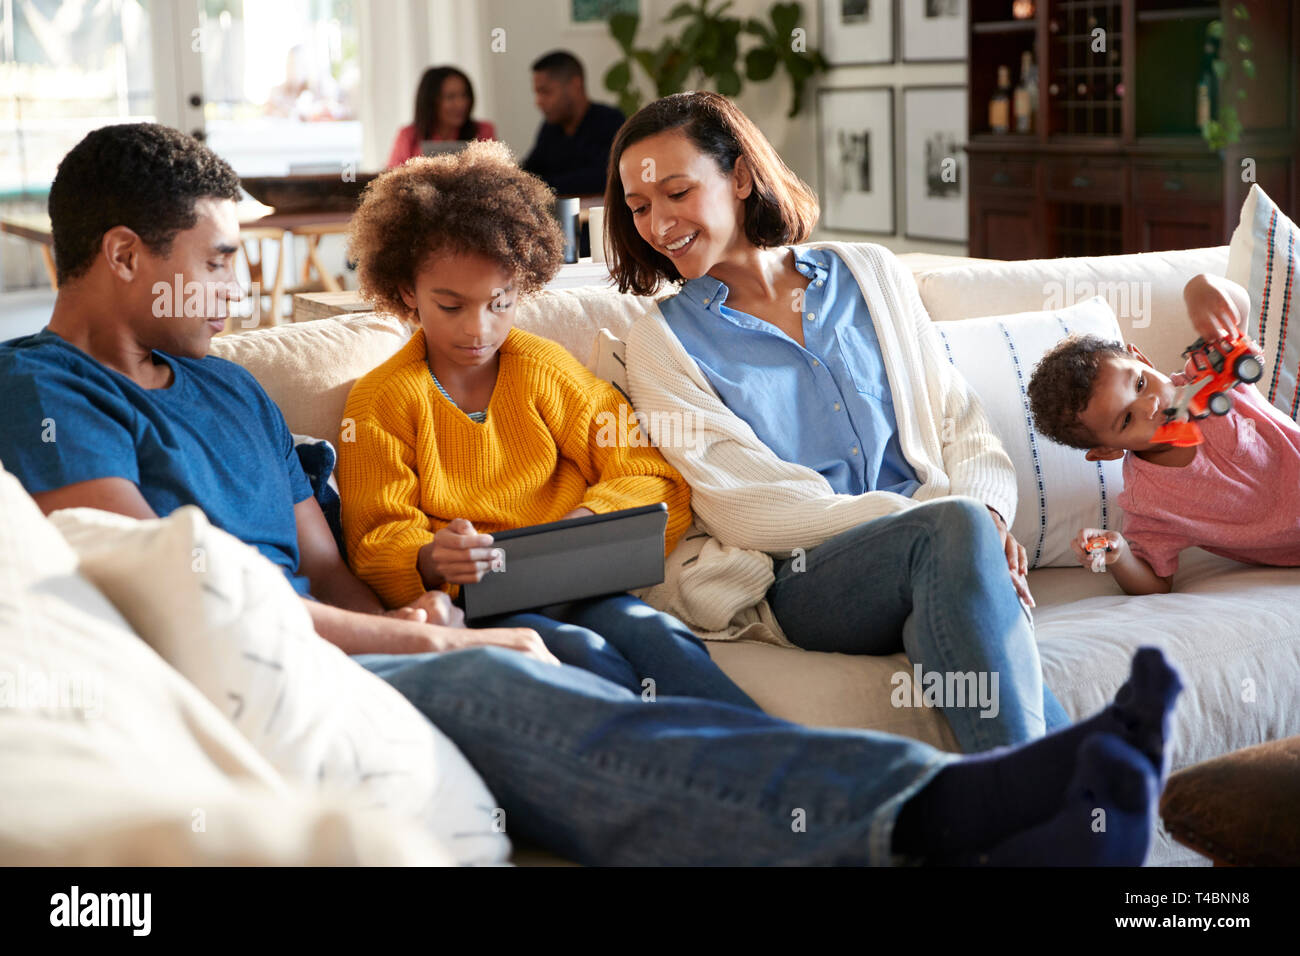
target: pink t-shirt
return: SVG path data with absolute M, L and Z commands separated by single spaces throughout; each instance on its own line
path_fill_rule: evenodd
M 1128 453 L 1123 466 L 1125 488 L 1117 501 L 1125 512 L 1122 531 L 1134 554 L 1146 560 L 1159 577 L 1176 572 L 1179 552 L 1193 546 L 1245 563 L 1284 566 L 1300 566 L 1300 426 L 1268 402 L 1253 384 L 1233 389 L 1234 407 L 1226 416 L 1210 416 L 1199 421 L 1205 440 L 1192 462 L 1184 468 L 1155 465 Z

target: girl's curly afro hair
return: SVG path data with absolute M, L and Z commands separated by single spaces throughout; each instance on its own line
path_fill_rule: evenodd
M 557 272 L 563 258 L 564 236 L 552 212 L 555 196 L 541 179 L 519 168 L 507 146 L 499 141 L 473 141 L 459 153 L 414 158 L 374 179 L 366 188 L 360 205 L 352 220 L 347 251 L 357 265 L 362 295 L 379 309 L 414 322 L 417 314 L 402 300 L 401 287 L 412 287 L 416 273 L 430 256 L 442 254 L 477 254 L 501 265 L 513 278 L 520 296 L 541 290 Z

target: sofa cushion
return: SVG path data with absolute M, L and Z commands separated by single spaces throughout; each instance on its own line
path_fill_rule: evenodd
M 483 782 L 456 747 L 394 689 L 317 635 L 306 607 L 279 570 L 254 549 L 211 525 L 198 508 L 186 505 L 162 519 L 140 521 L 87 508 L 56 512 L 51 519 L 78 552 L 82 570 L 115 604 L 142 637 L 216 706 L 285 779 L 298 786 L 417 819 L 462 863 L 499 863 L 508 856 L 509 844 L 493 817 L 495 803 Z
M 282 411 L 291 432 L 336 441 L 347 396 L 355 381 L 395 353 L 410 336 L 410 327 L 394 317 L 371 313 L 218 336 L 212 340 L 211 354 L 237 363 L 250 372 Z
M 590 370 L 595 371 L 594 346 L 599 329 L 607 329 L 616 337 L 622 340 L 636 318 L 654 308 L 655 297 L 624 295 L 602 285 L 558 290 L 548 290 L 520 299 L 516 312 L 516 326 L 560 343 Z M 672 294 L 670 289 L 662 294 Z
M 1227 277 L 1248 289 L 1251 306 L 1250 332 L 1264 350 L 1265 374 L 1258 386 L 1270 402 L 1294 419 L 1300 411 L 1300 329 L 1289 330 L 1289 321 L 1298 311 L 1300 238 L 1300 229 L 1286 216 L 1257 184 L 1253 184 L 1242 209 L 1240 220 L 1231 238 Z
M 1250 567 L 1194 549 L 1186 552 L 1174 579 L 1174 594 L 1126 597 L 1109 574 L 1094 574 L 1081 567 L 1030 571 L 1029 584 L 1038 605 L 1033 614 L 1045 681 L 1074 720 L 1094 714 L 1110 700 L 1126 677 L 1132 655 L 1143 644 L 1159 645 L 1180 670 L 1186 687 L 1175 712 L 1170 769 L 1174 770 L 1262 742 L 1300 734 L 1300 634 L 1295 615 L 1300 569 Z M 769 714 L 811 725 L 865 728 L 901 734 L 955 753 L 959 749 L 941 712 L 930 708 L 896 708 L 891 701 L 894 674 L 912 672 L 905 654 L 876 657 L 830 654 L 747 643 L 711 642 L 708 650 L 719 666 Z M 1160 831 L 1150 863 L 1195 862 L 1194 855 Z
M 240 364 L 256 378 L 282 411 L 291 432 L 336 442 L 347 396 L 356 380 L 392 356 L 410 336 L 412 327 L 395 317 L 374 312 L 217 336 L 212 342 L 211 354 Z M 594 347 L 598 331 L 605 327 L 621 338 L 637 316 L 653 307 L 654 298 L 620 294 L 606 287 L 582 287 L 573 289 L 547 290 L 520 299 L 516 312 L 516 326 L 561 344 L 590 369 L 595 370 Z
M 1027 551 L 1030 567 L 1079 566 L 1069 544 L 1081 528 L 1091 526 L 1118 529 L 1120 514 L 1114 500 L 1122 489 L 1122 462 L 1088 462 L 1082 451 L 1052 442 L 1034 428 L 1026 390 L 1033 371 L 1045 352 L 1068 334 L 1092 334 L 1111 341 L 1122 338 L 1115 316 L 1107 302 L 1099 296 L 1067 308 L 936 324 L 947 355 L 978 395 L 994 429 L 1016 468 L 1018 505 L 1011 531 Z
M 932 319 L 938 322 L 974 317 L 1055 309 L 1101 295 L 1115 310 L 1125 342 L 1137 344 L 1159 369 L 1170 371 L 1182 368 L 1181 353 L 1194 338 L 1181 294 L 1186 281 L 1202 271 L 1224 276 L 1228 261 L 1227 246 L 1127 255 L 975 263 L 917 273 L 916 278 L 921 297 Z
M 420 829 L 386 815 L 367 815 L 293 791 L 208 700 L 135 635 L 113 605 L 76 569 L 77 557 L 12 475 L 0 468 L 0 673 L 0 865 L 252 865 L 445 862 L 450 861 Z

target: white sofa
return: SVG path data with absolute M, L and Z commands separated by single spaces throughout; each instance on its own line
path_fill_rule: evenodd
M 1172 760 L 1175 769 L 1263 741 L 1300 733 L 1300 707 L 1295 706 L 1300 668 L 1300 570 L 1250 568 L 1198 552 L 1185 559 L 1170 596 L 1124 597 L 1108 575 L 1094 575 L 1080 567 L 1032 571 L 1029 579 L 1038 604 L 1035 616 L 1046 681 L 1073 718 L 1100 709 L 1123 681 L 1132 652 L 1143 643 L 1159 644 L 1180 668 L 1187 686 L 1177 713 Z M 1156 254 L 1021 262 L 967 262 L 915 272 L 922 298 L 936 322 L 1043 309 L 1053 292 L 1075 302 L 1099 291 L 1081 282 L 1136 282 L 1140 301 L 1118 302 L 1122 329 L 1162 367 L 1173 367 L 1189 337 L 1180 291 L 1187 278 L 1201 271 L 1224 273 L 1227 247 Z M 812 725 L 869 728 L 910 736 L 949 750 L 957 749 L 944 717 L 936 710 L 890 706 L 891 676 L 908 668 L 903 654 L 880 658 L 817 653 L 770 645 L 715 642 L 709 648 L 722 667 L 771 714 Z M 356 378 L 392 355 L 410 333 L 392 317 L 364 314 L 224 336 L 214 341 L 214 353 L 242 363 L 266 387 L 295 433 L 335 438 L 349 388 Z M 595 287 L 548 292 L 520 305 L 519 325 L 560 342 L 591 365 L 600 327 L 619 335 L 651 302 Z M 1148 862 L 1155 865 L 1206 861 L 1172 842 L 1161 832 Z
M 1097 711 L 1122 683 L 1133 651 L 1146 642 L 1161 645 L 1182 671 L 1187 687 L 1178 709 L 1172 758 L 1175 769 L 1262 741 L 1300 733 L 1300 680 L 1300 570 L 1250 568 L 1197 551 L 1185 556 L 1171 595 L 1134 598 L 1123 595 L 1110 577 L 1079 568 L 1049 568 L 1031 572 L 1037 634 L 1047 683 L 1073 718 Z M 1010 262 L 967 261 L 914 273 L 923 300 L 935 322 L 1039 310 L 1103 294 L 1115 306 L 1122 331 L 1161 368 L 1174 368 L 1191 335 L 1181 295 L 1186 280 L 1199 272 L 1224 273 L 1229 251 L 1224 247 L 1122 256 Z M 946 721 L 937 710 L 891 706 L 892 675 L 908 668 L 904 656 L 860 657 L 810 652 L 765 644 L 712 642 L 709 649 L 721 666 L 770 713 L 810 725 L 871 728 L 910 736 L 949 750 L 957 749 Z M 222 337 L 213 350 L 245 364 L 280 405 L 293 432 L 334 437 L 350 382 L 396 349 L 407 333 L 389 316 L 363 315 Z M 597 286 L 546 292 L 519 307 L 518 325 L 557 340 L 594 369 L 598 330 L 605 327 L 618 337 L 651 302 Z M 1150 858 L 1151 864 L 1192 863 L 1203 859 L 1169 840 L 1162 832 Z

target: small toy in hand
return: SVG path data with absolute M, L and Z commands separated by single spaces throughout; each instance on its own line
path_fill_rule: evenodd
M 1155 431 L 1152 441 L 1182 447 L 1198 446 L 1205 440 L 1196 421 L 1211 414 L 1226 415 L 1234 405 L 1231 389 L 1240 383 L 1250 384 L 1259 380 L 1263 373 L 1262 352 L 1253 340 L 1239 332 L 1234 323 L 1232 336 L 1213 343 L 1207 343 L 1200 337 L 1184 353 L 1186 383 L 1179 388 L 1174 405 L 1163 411 L 1168 421 Z
M 1091 556 L 1091 562 L 1090 567 L 1093 572 L 1105 572 L 1106 568 L 1105 554 L 1113 550 L 1107 538 L 1100 536 L 1089 538 L 1086 543 L 1086 550 Z

